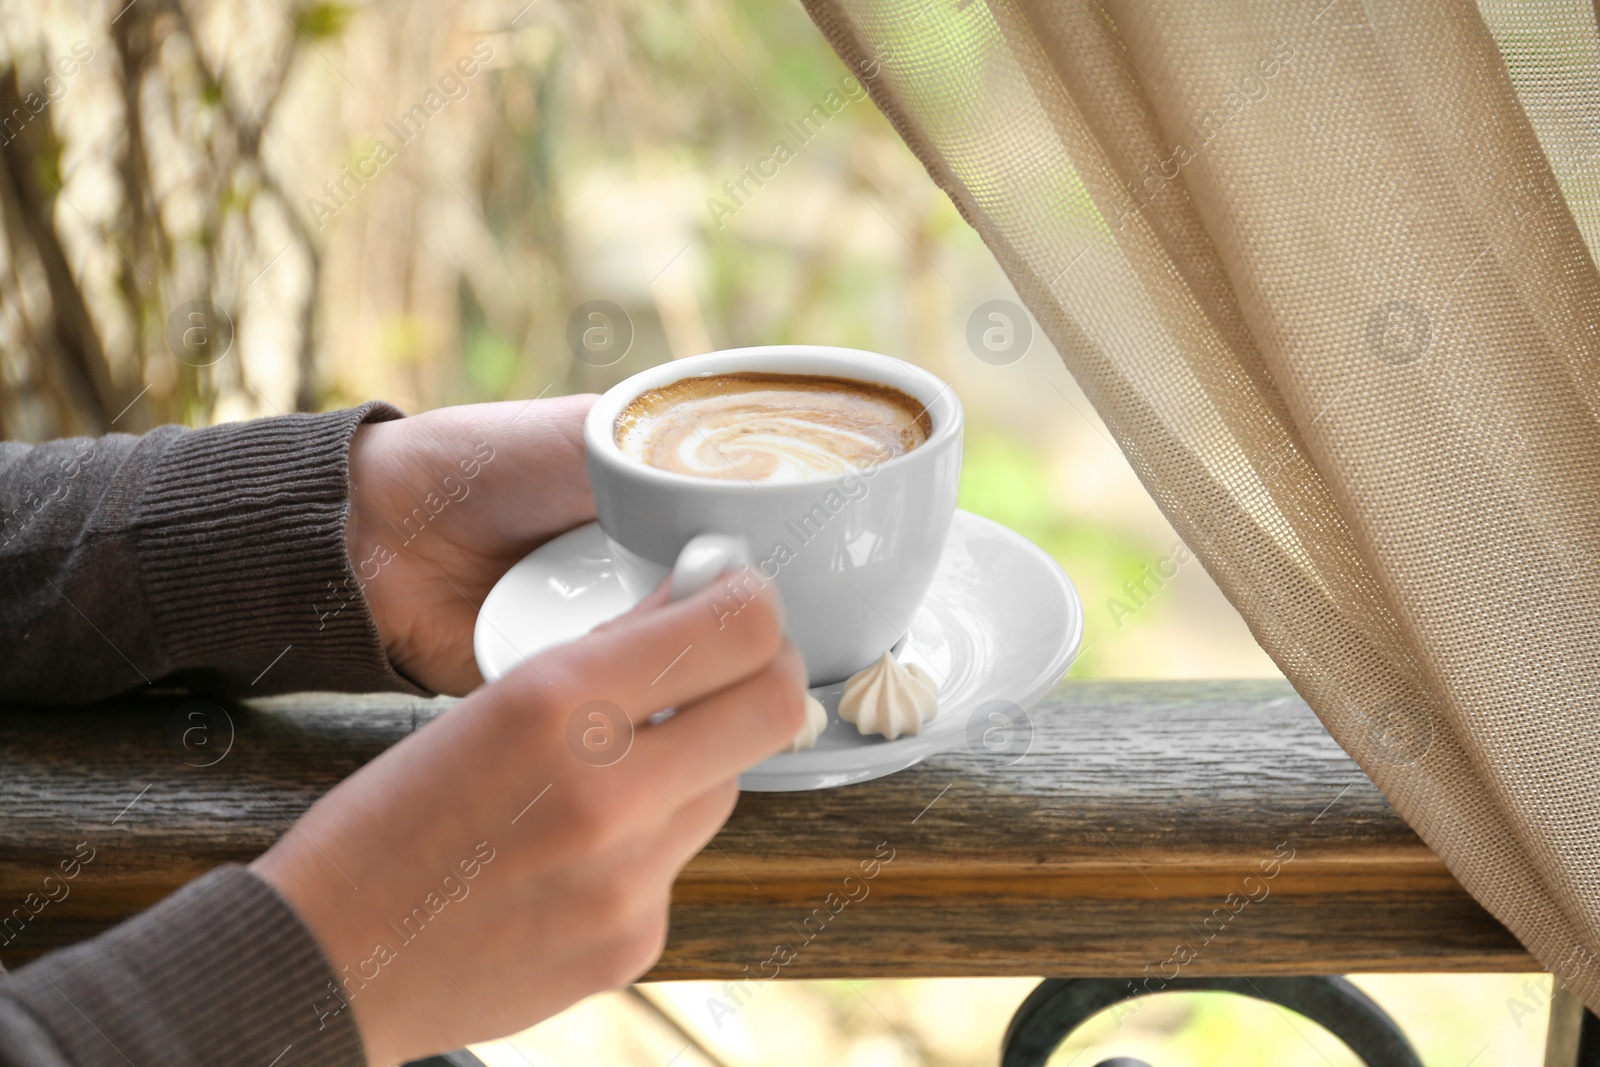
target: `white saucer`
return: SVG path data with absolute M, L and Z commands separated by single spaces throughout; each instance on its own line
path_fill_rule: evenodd
M 834 787 L 876 778 L 909 767 L 931 754 L 967 745 L 1018 760 L 1031 737 L 1031 725 L 1022 713 L 1039 701 L 1069 667 L 1081 643 L 1084 621 L 1081 602 L 1069 578 L 1043 550 L 1013 531 L 974 514 L 957 510 L 933 586 L 896 651 L 897 659 L 923 667 L 939 684 L 939 715 L 918 734 L 891 740 L 863 736 L 836 716 L 841 683 L 812 690 L 829 711 L 829 725 L 811 751 L 777 754 L 740 777 L 740 788 L 755 791 L 788 791 Z M 544 544 L 519 562 L 493 587 L 479 614 L 474 635 L 475 656 L 482 675 L 491 682 L 540 651 L 574 639 L 633 605 L 616 576 L 603 533 L 592 522 Z

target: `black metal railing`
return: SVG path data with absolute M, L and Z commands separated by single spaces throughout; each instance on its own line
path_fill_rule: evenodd
M 1135 979 L 1045 979 L 1017 1008 L 1002 1040 L 1001 1067 L 1044 1067 L 1054 1052 L 1095 1015 L 1119 1004 L 1187 992 L 1223 993 L 1250 998 L 1296 1012 L 1342 1042 L 1367 1067 L 1423 1067 L 1422 1061 L 1393 1018 L 1379 1004 L 1346 979 L 1330 976 L 1235 978 L 1182 976 L 1164 981 L 1156 992 Z M 1600 1067 L 1600 1019 L 1568 999 L 1554 1005 L 1545 1063 L 1549 1067 Z M 402 1067 L 483 1067 L 482 1061 L 466 1049 L 409 1063 Z M 1119 1056 L 1091 1065 L 1095 1067 L 1154 1067 L 1138 1058 Z

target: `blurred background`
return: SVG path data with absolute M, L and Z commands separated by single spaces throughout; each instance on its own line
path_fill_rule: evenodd
M 869 348 L 921 364 L 955 384 L 970 417 L 962 505 L 1023 532 L 1060 560 L 1082 594 L 1088 622 L 1075 677 L 1276 677 L 1235 611 L 1181 546 L 994 262 L 792 0 L 465 0 L 461 3 L 127 0 L 96 4 L 0 0 L 0 434 L 13 439 L 141 431 L 167 421 L 198 425 L 385 398 L 412 412 L 441 405 L 599 390 L 657 362 L 723 347 L 801 341 Z M 720 1029 L 705 1009 L 710 990 L 688 982 L 596 998 L 526 1034 L 481 1050 L 493 1064 L 698 1064 L 910 1064 L 992 1064 L 1006 1020 L 1032 983 L 1013 979 L 775 984 Z M 1540 1063 L 1547 976 L 1363 978 L 1402 1023 L 1431 1065 Z M 1307 1023 L 1293 1031 L 1272 1008 L 1172 995 L 1118 1028 L 1106 1023 L 1057 1057 L 1092 1064 L 1115 1050 L 1174 1065 L 1347 1061 Z M 1177 570 L 1151 593 L 1124 586 Z

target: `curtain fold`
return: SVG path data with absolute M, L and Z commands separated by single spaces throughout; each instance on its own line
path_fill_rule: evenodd
M 1158 5 L 1111 0 L 804 0 L 814 20 L 1001 264 L 1162 509 L 1323 722 L 1465 886 L 1593 1009 L 1600 1010 L 1600 284 L 1588 241 L 1600 237 L 1600 41 L 1591 0 L 1533 4 L 1506 0 L 1310 0 L 1304 4 L 1195 0 Z

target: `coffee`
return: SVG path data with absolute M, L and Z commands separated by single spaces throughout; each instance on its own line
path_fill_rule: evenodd
M 748 372 L 687 377 L 641 393 L 617 416 L 613 437 L 624 455 L 660 470 L 702 477 L 763 482 L 786 482 L 859 470 L 909 452 L 925 442 L 933 429 L 925 405 L 893 387 L 839 377 Z

